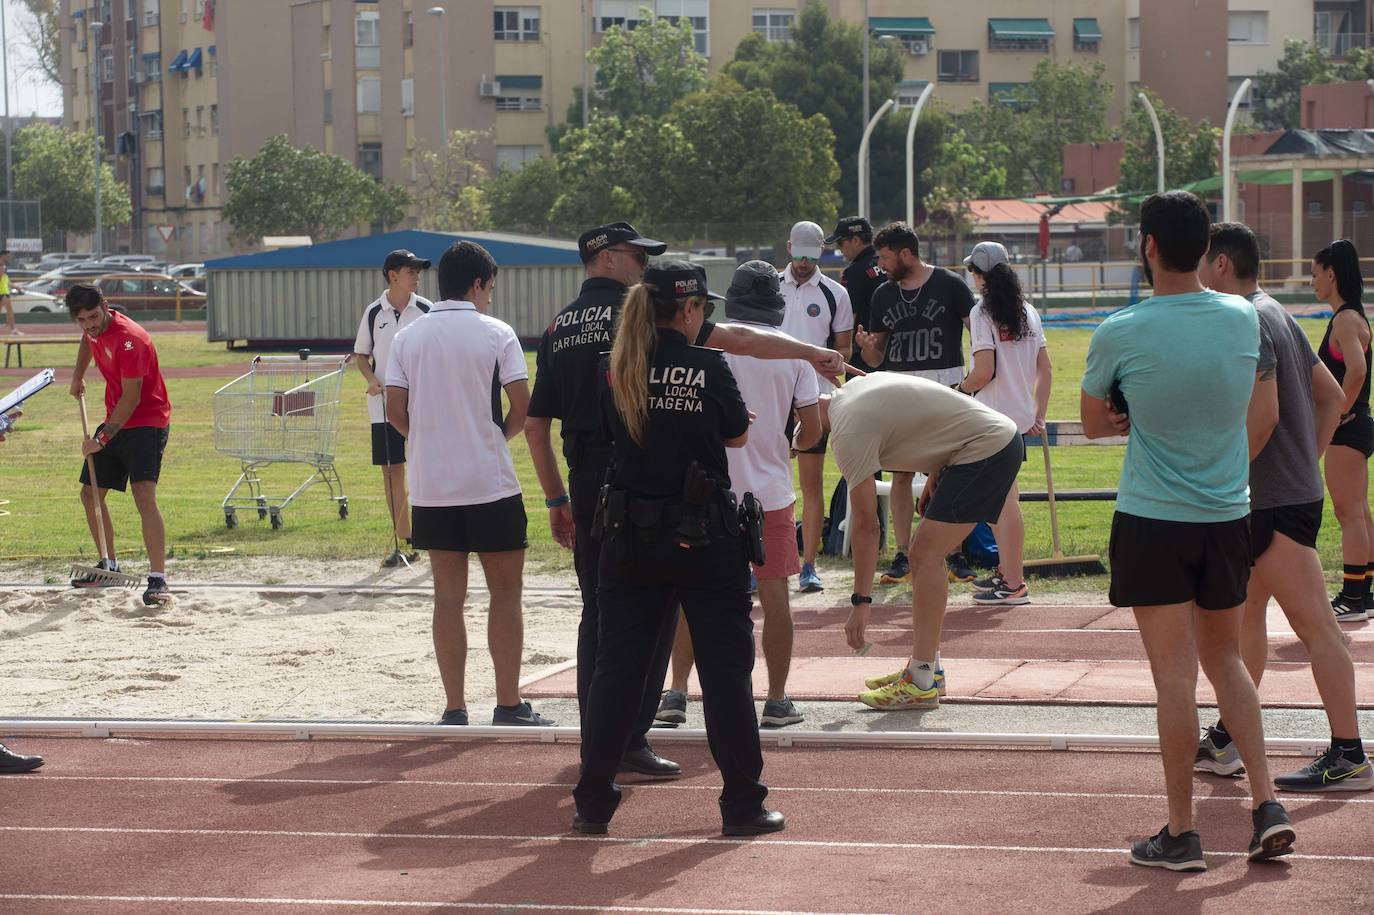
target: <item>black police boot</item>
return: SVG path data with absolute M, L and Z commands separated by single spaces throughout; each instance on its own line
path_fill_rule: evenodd
M 661 757 L 648 745 L 639 749 L 625 752 L 617 770 L 622 773 L 635 773 L 658 777 L 673 777 L 682 775 L 681 765 L 676 762 Z
M 0 773 L 20 773 L 35 770 L 44 764 L 43 758 L 35 755 L 23 755 L 15 753 L 0 743 Z
M 785 820 L 783 814 L 778 811 L 764 811 L 752 819 L 734 824 L 723 824 L 722 834 L 728 836 L 749 836 L 782 831 L 785 827 Z

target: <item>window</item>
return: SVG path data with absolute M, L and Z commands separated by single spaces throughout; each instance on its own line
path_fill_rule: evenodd
M 909 109 L 914 107 L 918 100 L 921 93 L 929 83 L 924 80 L 905 80 L 898 83 L 895 91 L 896 107 Z
M 1230 76 L 1227 81 L 1227 101 L 1229 106 L 1230 100 L 1234 98 L 1236 92 L 1245 79 L 1254 77 L 1238 76 Z M 1240 110 L 1248 110 L 1256 103 L 1256 95 L 1253 81 L 1252 86 L 1241 101 L 1238 106 Z
M 380 67 L 379 12 L 357 12 L 355 23 L 356 67 L 360 69 L 376 69 Z
M 1013 110 L 1019 111 L 1024 110 L 1033 103 L 1033 95 L 1029 83 L 989 82 L 988 87 L 988 103 L 1000 103 Z
M 188 19 L 188 0 L 180 0 L 179 6 L 180 22 L 185 23 Z
M 942 82 L 975 82 L 979 80 L 978 57 L 978 50 L 939 50 L 938 55 L 938 80 Z
M 405 18 L 403 28 L 403 48 L 412 48 L 414 43 L 414 14 L 407 12 Z
M 158 24 L 159 20 L 159 14 L 160 0 L 143 0 L 144 13 L 143 14 L 143 22 L 145 26 L 153 26 Z
M 359 77 L 357 83 L 357 113 L 381 113 L 381 82 L 380 77 Z
M 1309 201 L 1307 205 L 1307 215 L 1314 218 L 1321 216 L 1323 211 L 1322 204 L 1320 201 Z
M 1049 51 L 1055 34 L 1047 19 L 988 19 L 989 50 L 1024 51 Z
M 152 167 L 147 169 L 146 188 L 149 193 L 156 194 L 162 194 L 165 189 L 165 170 L 161 167 Z
M 195 17 L 198 22 L 203 21 L 205 12 L 206 0 L 196 0 L 195 7 Z
M 1228 13 L 1228 42 L 1232 44 L 1264 45 L 1268 43 L 1268 11 L 1233 11 Z
M 753 31 L 763 35 L 769 43 L 789 40 L 791 27 L 796 14 L 794 10 L 753 9 L 752 26 Z
M 497 111 L 542 111 L 542 77 L 538 75 L 503 75 L 497 74 L 495 80 L 501 88 L 495 102 Z
M 160 140 L 163 135 L 162 111 L 158 110 L 142 112 L 142 116 L 144 128 L 143 132 L 145 140 Z
M 1357 200 L 1352 203 L 1351 208 L 1352 216 L 1362 217 L 1366 215 L 1367 206 L 1365 202 Z
M 540 11 L 538 7 L 497 7 L 494 11 L 494 38 L 498 41 L 538 41 L 540 37 Z
M 527 145 L 503 146 L 497 145 L 496 150 L 496 162 L 498 171 L 503 170 L 519 170 L 528 162 L 543 154 L 543 147 L 538 145 Z
M 1139 17 L 1130 17 L 1127 21 L 1127 50 L 1139 50 L 1141 43 L 1141 30 Z
M 150 54 L 145 54 L 143 59 L 145 80 L 149 82 L 155 82 L 160 80 L 162 70 L 160 53 L 152 53 Z
M 499 95 L 495 100 L 496 111 L 504 111 L 508 112 L 517 111 L 529 112 L 542 110 L 542 103 L 540 95 Z
M 402 113 L 406 116 L 414 116 L 414 80 L 411 78 L 401 80 Z
M 328 125 L 332 124 L 332 89 L 325 89 L 323 92 L 322 109 L 323 115 L 323 124 Z
M 210 121 L 211 131 L 213 135 L 218 135 L 220 130 L 220 124 L 218 104 L 210 104 Z
M 710 0 L 655 0 L 654 6 L 659 17 L 675 22 L 687 19 L 693 28 L 695 50 L 705 56 L 709 56 L 709 12 Z M 603 32 L 617 25 L 629 30 L 636 27 L 639 21 L 640 11 L 645 5 L 643 0 L 596 0 L 593 27 L 596 32 Z
M 110 24 L 112 17 L 112 0 L 99 0 L 99 9 L 100 19 L 103 23 Z
M 152 293 L 156 295 L 176 295 L 179 291 L 177 284 L 169 280 L 153 280 L 150 284 Z
M 192 194 L 194 189 L 192 187 L 192 173 L 191 166 L 188 165 L 184 167 L 184 183 L 186 191 L 186 196 L 189 198 Z
M 375 142 L 365 142 L 358 145 L 358 168 L 376 180 L 382 180 L 382 144 Z
M 125 5 L 126 21 L 133 21 L 135 17 L 135 11 L 134 0 L 125 0 Z
M 212 183 L 213 193 L 217 195 L 222 194 L 222 189 L 220 165 L 217 161 L 216 163 L 212 163 Z
M 1073 22 L 1074 38 L 1074 51 L 1097 54 L 1102 37 L 1101 29 L 1096 18 L 1075 18 Z
M 189 108 L 183 107 L 181 110 L 181 115 L 183 126 L 183 138 L 190 138 L 191 134 L 191 125 Z M 188 171 L 188 184 L 189 182 L 189 169 Z
M 197 136 L 204 136 L 205 130 L 205 105 L 196 105 L 196 118 L 195 131 Z
M 134 80 L 138 71 L 136 55 L 136 49 L 132 41 L 128 47 L 128 60 L 125 77 L 126 80 Z
M 102 81 L 108 83 L 113 82 L 114 74 L 114 59 L 112 55 L 105 55 L 102 59 L 101 71 L 102 75 Z

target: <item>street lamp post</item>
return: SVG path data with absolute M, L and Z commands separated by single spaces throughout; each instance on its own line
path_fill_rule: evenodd
M 12 149 L 13 135 L 9 99 L 8 72 L 8 51 L 6 13 L 4 1 L 0 0 L 0 66 L 3 70 L 4 111 L 5 125 L 4 133 L 5 139 L 5 165 L 6 211 L 4 224 L 5 229 L 6 247 L 13 234 L 13 183 Z
M 870 117 L 870 49 L 869 0 L 864 0 L 863 9 L 862 84 L 862 119 L 864 124 L 868 124 Z M 866 201 L 860 200 L 859 205 L 862 210 L 865 206 Z
M 914 161 L 914 136 L 918 120 L 923 108 L 934 89 L 934 83 L 927 83 L 920 95 L 914 107 L 908 124 L 905 149 L 906 155 L 906 217 L 908 226 L 914 226 L 915 194 Z
M 90 63 L 92 74 L 92 106 L 95 138 L 94 205 L 94 231 L 93 254 L 97 259 L 102 252 L 102 203 L 101 172 L 103 161 L 103 131 L 102 127 L 103 113 L 103 104 L 101 98 L 101 79 L 99 70 L 100 56 L 100 37 L 104 24 L 97 20 L 90 23 L 89 27 L 92 33 L 90 48 Z M 94 7 L 90 13 L 95 13 Z
M 1246 77 L 1231 100 L 1225 122 L 1222 143 L 1223 175 L 1223 221 L 1230 222 L 1232 218 L 1232 212 L 1234 192 L 1232 182 L 1231 159 L 1231 134 L 1240 104 L 1252 85 L 1252 80 Z
M 1152 123 L 1156 141 L 1157 161 L 1157 192 L 1163 194 L 1166 189 L 1165 166 L 1165 147 L 1160 123 L 1155 109 L 1148 97 L 1141 91 L 1137 96 L 1146 109 Z
M 428 14 L 436 17 L 438 37 L 439 95 L 441 134 L 441 155 L 443 163 L 447 168 L 448 151 L 447 109 L 446 96 L 444 17 L 445 9 L 441 6 L 435 6 L 428 9 Z
M 894 99 L 888 98 L 867 123 L 861 141 L 858 157 L 859 187 L 859 200 L 860 216 L 866 218 L 869 214 L 868 198 L 869 194 L 869 148 L 871 135 L 877 123 L 895 103 Z

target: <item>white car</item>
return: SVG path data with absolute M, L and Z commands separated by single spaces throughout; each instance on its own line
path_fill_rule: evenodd
M 204 277 L 206 272 L 204 263 L 185 263 L 170 266 L 167 270 L 167 274 L 175 278 L 185 280 L 196 278 Z
M 26 291 L 11 296 L 10 300 L 15 314 L 36 313 L 54 313 L 63 310 L 65 306 L 57 297 L 46 294 Z

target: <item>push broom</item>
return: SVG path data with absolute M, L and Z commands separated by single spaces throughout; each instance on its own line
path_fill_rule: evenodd
M 1057 521 L 1057 512 L 1047 431 L 1041 438 L 1045 467 L 1047 501 L 1050 512 L 1052 544 L 1052 556 L 1046 559 L 1028 560 L 1023 562 L 1025 573 L 1053 577 L 1063 577 L 1077 575 L 1104 574 L 1106 570 L 1098 555 L 1065 556 L 1062 551 Z
M 142 579 L 119 572 L 81 565 L 73 564 L 70 571 L 73 580 L 86 579 L 94 586 L 105 587 L 121 587 L 135 589 L 143 585 Z M 91 499 L 94 513 L 96 538 L 101 558 L 105 558 L 106 550 L 103 513 L 101 504 L 93 455 L 87 454 L 85 458 L 90 481 Z M 83 434 L 83 442 L 90 437 L 84 393 L 79 398 L 80 411 Z

